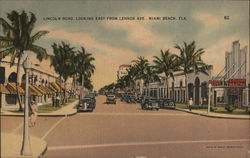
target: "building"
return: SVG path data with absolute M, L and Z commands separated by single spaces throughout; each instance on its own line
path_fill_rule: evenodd
M 58 76 L 48 70 L 45 70 L 41 68 L 41 66 L 35 63 L 32 63 L 29 78 L 29 88 L 30 92 L 29 92 L 31 97 L 30 99 L 35 101 L 40 105 L 52 102 L 52 96 L 57 95 L 61 93 L 61 89 L 64 89 L 64 87 L 61 83 L 60 85 L 59 82 Z M 13 109 L 18 107 L 17 95 L 16 94 L 16 86 L 15 82 L 17 81 L 17 76 L 16 72 L 17 66 L 16 61 L 14 65 L 10 67 L 10 56 L 5 57 L 1 62 L 0 60 L 0 105 L 2 109 Z M 20 71 L 20 76 L 18 80 L 19 85 L 18 88 L 19 91 L 21 96 L 21 102 L 24 103 L 25 83 L 26 82 L 25 73 L 22 65 L 21 64 Z
M 213 79 L 211 83 L 213 86 L 213 102 L 215 105 L 218 104 L 236 104 L 239 106 L 249 106 L 250 97 L 249 86 L 250 86 L 249 81 L 249 72 L 250 66 L 249 61 L 250 56 L 246 45 L 242 48 L 241 49 L 239 40 L 232 42 L 232 50 L 230 51 L 226 51 L 225 54 L 225 66 L 223 70 Z M 220 90 L 223 93 L 219 96 L 217 95 Z
M 128 73 L 128 71 L 127 70 L 132 66 L 129 64 L 123 64 L 119 66 L 117 73 L 117 80 L 121 79 L 122 77 L 127 75 Z
M 212 73 L 213 67 L 209 66 L 208 72 L 207 70 L 208 75 L 207 75 L 203 73 L 188 73 L 187 75 L 187 79 L 188 85 L 185 85 L 185 76 L 183 72 L 176 72 L 174 75 L 174 79 L 169 77 L 168 82 L 167 84 L 166 79 L 163 75 L 160 81 L 158 82 L 154 82 L 150 83 L 144 87 L 144 95 L 159 98 L 169 98 L 173 99 L 176 103 L 186 103 L 187 100 L 186 95 L 186 86 L 188 86 L 188 99 L 192 98 L 194 102 L 194 104 L 199 105 L 202 99 L 203 104 L 206 104 L 208 99 L 208 82 L 212 77 Z

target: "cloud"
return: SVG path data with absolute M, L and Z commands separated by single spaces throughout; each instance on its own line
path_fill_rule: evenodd
M 238 40 L 240 41 L 241 49 L 246 46 L 248 45 L 248 43 L 249 39 L 243 38 L 240 35 L 236 34 L 235 34 L 230 36 L 224 37 L 220 39 L 212 45 L 210 45 L 204 46 L 205 51 L 206 51 L 203 57 L 203 60 L 208 64 L 212 64 L 214 67 L 213 75 L 215 76 L 224 68 L 225 64 L 225 52 L 228 51 L 232 51 L 232 42 Z
M 148 17 L 162 17 L 161 13 L 143 10 L 139 12 L 138 16 L 143 18 L 144 16 L 145 20 L 106 20 L 102 23 L 106 28 L 125 31 L 127 35 L 126 37 L 127 41 L 136 46 L 140 48 L 146 49 L 150 49 L 160 47 L 165 43 L 170 43 L 171 40 L 172 42 L 172 37 L 169 36 L 168 38 L 158 35 L 152 32 L 152 30 L 153 26 L 160 23 L 160 21 L 158 21 L 148 20 Z M 116 16 L 119 17 L 123 17 L 121 16 Z M 130 15 L 125 15 L 128 16 Z
M 215 15 L 211 13 L 205 12 L 194 12 L 192 16 L 194 19 L 195 20 L 201 24 L 202 26 L 203 27 L 198 35 L 198 37 L 201 37 L 205 35 L 208 35 L 216 30 L 220 27 L 220 22 L 219 18 Z
M 95 86 L 95 88 L 99 88 L 107 84 L 115 81 L 116 79 L 116 72 L 119 66 L 120 65 L 124 63 L 129 63 L 132 59 L 136 58 L 136 54 L 132 51 L 128 49 L 119 48 L 114 46 L 99 42 L 99 41 L 92 37 L 88 34 L 84 32 L 71 32 L 63 29 L 59 29 L 52 26 L 43 26 L 38 29 L 43 30 L 47 30 L 51 32 L 44 38 L 46 38 L 57 39 L 70 41 L 71 45 L 73 46 L 77 44 L 77 45 L 81 45 L 85 47 L 88 52 L 92 53 L 95 58 L 96 59 L 94 63 L 96 67 L 96 70 L 93 76 L 93 82 Z

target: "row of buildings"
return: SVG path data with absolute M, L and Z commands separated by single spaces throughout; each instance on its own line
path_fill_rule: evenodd
M 29 75 L 29 86 L 30 100 L 34 100 L 39 106 L 44 104 L 51 103 L 53 96 L 61 95 L 64 88 L 63 83 L 60 83 L 58 76 L 48 70 L 43 69 L 41 65 L 34 63 L 32 63 L 31 69 Z M 25 78 L 25 74 L 22 64 L 20 70 L 20 76 L 17 80 L 16 68 L 17 70 L 17 66 L 16 62 L 13 66 L 10 66 L 10 56 L 6 56 L 0 63 L 0 103 L 1 109 L 14 109 L 18 108 L 18 102 L 16 92 L 16 81 L 18 80 L 19 85 L 18 88 L 21 96 L 21 100 L 24 104 L 25 84 L 26 80 Z M 68 90 L 71 85 L 70 82 L 66 82 L 67 88 Z
M 136 82 L 136 89 L 144 93 L 144 95 L 149 96 L 160 98 L 169 98 L 173 99 L 177 103 L 186 103 L 187 100 L 192 99 L 196 105 L 207 104 L 208 102 L 208 94 L 209 84 L 212 84 L 211 93 L 212 98 L 211 101 L 212 105 L 236 104 L 239 106 L 249 106 L 250 98 L 250 85 L 249 80 L 250 76 L 249 72 L 250 68 L 249 59 L 250 61 L 250 56 L 246 46 L 242 48 L 240 46 L 240 42 L 235 40 L 232 44 L 232 48 L 231 51 L 225 51 L 225 66 L 223 70 L 216 76 L 212 76 L 213 66 L 211 65 L 207 71 L 208 75 L 201 73 L 187 73 L 187 80 L 189 84 L 185 85 L 185 77 L 184 73 L 180 72 L 176 72 L 174 75 L 174 79 L 169 78 L 167 84 L 165 76 L 161 76 L 161 80 L 157 82 L 153 82 L 148 85 L 143 84 L 140 80 Z M 131 67 L 135 61 L 130 64 L 124 64 L 120 66 L 117 72 L 117 79 L 121 78 L 122 76 L 127 75 L 127 69 Z M 186 85 L 188 88 L 188 98 L 186 98 Z M 144 88 L 140 90 L 142 86 Z

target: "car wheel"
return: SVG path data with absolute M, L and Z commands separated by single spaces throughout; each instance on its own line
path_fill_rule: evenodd
M 174 103 L 172 102 L 169 103 L 170 106 L 174 106 Z

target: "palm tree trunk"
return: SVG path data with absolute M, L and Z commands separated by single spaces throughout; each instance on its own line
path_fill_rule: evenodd
M 61 75 L 59 76 L 60 80 L 59 83 L 60 81 L 60 99 L 62 101 L 61 104 L 63 104 L 62 93 L 62 87 L 61 89 L 62 82 Z M 60 100 L 59 102 L 60 105 Z
M 166 78 L 167 90 L 167 98 L 169 98 L 168 95 L 169 86 L 168 85 L 168 77 Z M 166 90 L 165 92 L 165 97 L 166 95 Z
M 18 59 L 17 67 L 17 71 L 16 69 L 17 73 L 16 88 L 17 97 L 19 105 L 19 111 L 23 111 L 22 104 L 19 91 L 18 86 L 19 88 L 19 82 L 18 84 L 20 73 L 20 67 L 21 55 Z
M 188 95 L 189 97 L 188 92 L 188 87 L 187 74 L 185 72 L 185 82 L 186 96 L 186 103 L 188 106 L 188 99 L 189 101 Z
M 64 83 L 64 102 L 67 102 L 66 95 L 66 80 Z

